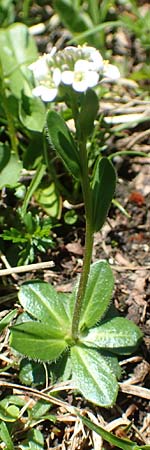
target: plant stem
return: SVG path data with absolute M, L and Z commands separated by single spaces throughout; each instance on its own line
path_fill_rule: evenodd
M 86 223 L 85 242 L 85 246 L 83 262 L 83 267 L 80 279 L 74 310 L 72 322 L 72 337 L 75 341 L 78 339 L 79 323 L 83 301 L 89 273 L 92 254 L 93 244 L 93 232 L 91 223 L 92 211 L 91 191 L 88 173 L 88 161 L 87 157 L 86 142 L 84 138 L 79 145 L 79 149 L 81 157 L 82 169 L 82 188 L 85 207 Z

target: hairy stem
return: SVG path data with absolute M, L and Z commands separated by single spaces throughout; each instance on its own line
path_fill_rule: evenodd
M 92 255 L 93 243 L 93 232 L 91 222 L 92 212 L 91 191 L 88 173 L 88 163 L 86 146 L 86 142 L 83 138 L 82 142 L 80 142 L 79 147 L 82 165 L 82 188 L 85 207 L 86 223 L 85 242 L 85 246 L 83 262 L 83 267 L 80 279 L 74 310 L 72 322 L 72 338 L 77 341 L 78 338 L 79 324 L 82 306 L 89 274 Z

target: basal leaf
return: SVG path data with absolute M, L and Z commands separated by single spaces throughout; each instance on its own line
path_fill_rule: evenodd
M 80 324 L 80 330 L 85 327 L 89 328 L 96 324 L 99 321 L 106 311 L 110 303 L 114 284 L 113 274 L 109 265 L 106 261 L 100 261 L 91 265 L 89 277 L 86 289 L 81 313 Z
M 21 286 L 19 294 L 19 299 L 21 304 L 28 313 L 33 317 L 39 320 L 44 324 L 44 323 L 50 327 L 55 330 L 58 329 L 63 331 L 63 335 L 69 332 L 69 326 L 71 326 L 71 320 L 68 316 L 69 314 L 68 310 L 69 306 L 69 296 L 62 293 L 58 294 L 54 288 L 48 283 L 40 281 L 34 281 L 25 284 Z
M 10 341 L 11 347 L 20 353 L 26 356 L 31 358 L 36 359 L 43 361 L 52 361 L 58 358 L 65 349 L 66 349 L 67 345 L 63 338 L 63 333 L 58 330 L 52 330 L 47 324 L 43 324 L 39 322 L 31 321 L 16 325 L 11 328 L 11 337 Z
M 85 344 L 96 348 L 100 348 L 102 349 L 106 348 L 115 353 L 120 354 L 129 354 L 134 351 L 142 338 L 142 334 L 139 328 L 131 321 L 125 318 L 121 317 L 115 317 L 110 320 L 103 323 L 99 326 L 90 329 L 87 335 L 80 340 Z
M 92 182 L 91 186 L 92 190 L 93 210 L 92 218 L 93 222 L 93 229 L 95 232 L 99 231 L 102 227 L 106 219 L 109 208 L 114 195 L 116 183 L 116 174 L 113 165 L 106 157 L 102 157 L 104 158 L 99 159 L 96 165 Z
M 80 391 L 87 400 L 101 406 L 109 406 L 114 404 L 117 396 L 118 390 L 118 386 L 116 378 L 113 374 L 106 362 L 105 358 L 97 351 L 93 349 L 87 348 L 83 346 L 76 345 L 71 348 L 72 371 L 72 375 L 75 387 Z
M 52 146 L 56 151 L 58 155 L 63 161 L 68 171 L 76 178 L 80 178 L 80 164 L 79 160 L 78 151 L 76 147 L 71 134 L 65 122 L 61 116 L 54 111 L 49 111 L 47 115 L 47 119 L 48 135 Z

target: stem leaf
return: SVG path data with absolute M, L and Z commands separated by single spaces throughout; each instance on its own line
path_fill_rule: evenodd
M 105 157 L 98 159 L 96 165 L 92 182 L 91 186 L 92 190 L 93 214 L 92 213 L 93 227 L 93 231 L 97 232 L 101 229 L 106 219 L 111 202 L 113 198 L 116 184 L 116 174 L 113 166 L 111 162 Z
M 99 261 L 91 265 L 89 277 L 86 289 L 81 312 L 80 321 L 80 329 L 85 327 L 90 328 L 96 324 L 99 321 L 106 311 L 110 303 L 114 284 L 113 274 L 109 265 L 106 261 Z
M 84 396 L 88 400 L 98 405 L 105 406 L 105 407 L 114 404 L 117 396 L 118 390 L 118 386 L 117 381 L 115 376 L 112 372 L 104 357 L 100 353 L 94 349 L 87 348 L 83 346 L 76 345 L 71 348 L 71 354 L 72 368 L 73 378 L 75 386 Z
M 58 155 L 63 161 L 67 169 L 75 178 L 80 179 L 80 165 L 78 151 L 76 147 L 73 139 L 71 133 L 62 117 L 54 111 L 49 111 L 47 115 L 47 120 L 48 134 L 51 146 L 53 147 Z
M 83 100 L 80 113 L 79 116 L 79 121 L 81 133 L 81 137 L 83 136 L 84 138 L 89 136 L 91 133 L 93 129 L 94 125 L 94 121 L 96 117 L 98 111 L 99 101 L 98 103 L 98 98 L 96 94 L 92 89 L 88 89 L 85 94 Z

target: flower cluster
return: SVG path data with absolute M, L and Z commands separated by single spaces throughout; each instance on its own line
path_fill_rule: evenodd
M 68 46 L 64 50 L 56 52 L 54 47 L 50 54 L 45 54 L 28 67 L 33 71 L 33 73 L 36 86 L 33 90 L 33 95 L 39 97 L 46 102 L 51 102 L 56 98 L 58 91 L 60 85 L 71 86 L 73 90 L 80 93 L 85 92 L 88 88 L 92 88 L 102 81 L 116 81 L 120 76 L 119 69 L 115 66 L 110 64 L 103 59 L 99 51 L 92 47 L 87 46 L 77 47 Z

